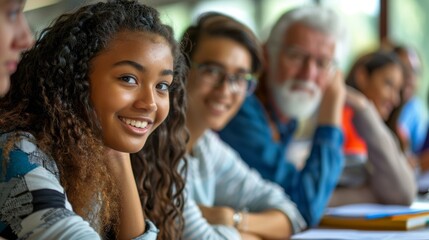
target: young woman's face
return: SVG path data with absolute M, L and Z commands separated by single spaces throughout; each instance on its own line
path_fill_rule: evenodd
M 192 58 L 193 65 L 188 76 L 187 87 L 188 105 L 187 116 L 190 124 L 198 124 L 202 128 L 209 128 L 219 130 L 234 116 L 240 107 L 246 95 L 246 89 L 238 86 L 233 87 L 229 79 L 236 77 L 243 76 L 251 71 L 251 65 L 252 59 L 248 50 L 242 45 L 232 40 L 222 37 L 205 37 L 200 40 Z M 216 84 L 213 79 L 219 76 L 220 83 Z
M 364 95 L 366 95 L 368 99 L 372 100 L 376 108 L 383 119 L 386 121 L 395 106 L 396 107 L 400 102 L 400 92 L 402 87 L 403 81 L 403 75 L 401 67 L 395 64 L 389 64 L 379 69 L 374 71 L 371 75 L 367 75 L 364 85 L 361 89 Z
M 173 80 L 173 58 L 170 45 L 163 37 L 149 33 L 124 31 L 116 35 L 105 49 L 91 61 L 90 83 L 91 87 L 91 100 L 101 125 L 104 144 L 108 147 L 123 152 L 134 153 L 142 149 L 148 137 L 167 117 L 169 110 L 169 87 Z
M 0 3 L 0 96 L 6 94 L 9 89 L 10 83 L 10 76 L 16 69 L 21 52 L 31 46 L 33 42 L 33 38 L 28 26 L 27 22 L 22 12 L 25 0 L 1 0 Z

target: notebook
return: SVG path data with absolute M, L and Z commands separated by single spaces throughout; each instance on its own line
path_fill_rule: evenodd
M 327 227 L 343 228 L 367 230 L 407 230 L 425 227 L 429 222 L 429 209 L 413 208 L 407 206 L 372 204 L 353 204 L 338 207 L 330 208 L 329 207 L 321 221 L 320 226 Z

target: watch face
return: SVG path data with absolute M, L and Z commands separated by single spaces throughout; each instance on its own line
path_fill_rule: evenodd
M 239 212 L 236 211 L 233 215 L 233 223 L 234 227 L 238 229 L 239 226 L 242 220 L 243 215 L 241 214 L 243 213 Z

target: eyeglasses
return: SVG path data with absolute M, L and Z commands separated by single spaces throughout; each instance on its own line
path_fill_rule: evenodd
M 315 62 L 318 70 L 323 73 L 327 73 L 332 72 L 335 68 L 335 63 L 332 59 L 319 57 L 312 56 L 312 55 L 301 50 L 296 48 L 286 48 L 284 51 L 284 55 L 289 64 L 299 68 L 301 67 L 307 62 L 311 59 L 314 59 Z
M 227 73 L 224 68 L 213 64 L 203 64 L 193 63 L 192 66 L 196 68 L 199 78 L 203 81 L 210 84 L 214 87 L 218 87 L 222 85 L 226 79 L 228 80 L 230 91 L 235 94 L 240 93 L 240 94 L 245 93 L 248 95 L 252 94 L 255 89 L 257 84 L 257 80 L 253 74 L 249 73 L 243 72 L 232 74 Z

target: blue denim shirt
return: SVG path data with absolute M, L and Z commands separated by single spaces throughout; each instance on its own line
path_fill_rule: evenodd
M 343 169 L 344 159 L 342 151 L 343 135 L 342 131 L 334 126 L 318 126 L 313 137 L 313 142 L 310 155 L 303 169 L 298 171 L 294 165 L 286 159 L 285 151 L 297 127 L 296 121 L 291 121 L 287 124 L 281 124 L 277 121 L 277 126 L 280 131 L 280 141 L 275 141 L 269 126 L 269 120 L 263 106 L 257 97 L 253 95 L 247 98 L 237 114 L 219 134 L 221 138 L 239 152 L 244 161 L 251 167 L 257 169 L 263 177 L 281 185 L 285 191 L 297 205 L 299 210 L 309 226 L 314 226 L 318 224 L 326 207 Z

